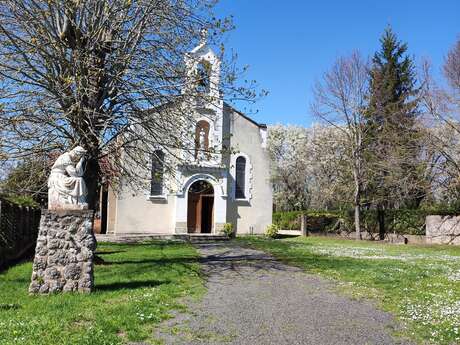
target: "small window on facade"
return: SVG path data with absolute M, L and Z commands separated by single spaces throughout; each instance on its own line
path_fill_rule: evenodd
M 245 181 L 246 159 L 241 156 L 237 158 L 236 163 L 236 175 L 235 188 L 236 186 L 235 194 L 235 198 L 238 199 L 244 199 L 245 197 Z
M 163 195 L 163 181 L 164 159 L 164 152 L 160 150 L 156 150 L 151 156 L 152 165 L 151 170 L 151 196 Z

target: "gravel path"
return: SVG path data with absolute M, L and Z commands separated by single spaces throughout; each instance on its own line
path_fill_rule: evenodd
M 332 291 L 332 283 L 312 275 L 304 274 L 300 269 L 282 264 L 263 252 L 245 248 L 227 242 L 196 245 L 202 255 L 203 270 L 207 277 L 207 294 L 199 303 L 190 303 L 188 313 L 178 315 L 164 324 L 158 334 L 165 344 L 191 344 L 285 345 L 304 344 L 321 345 L 348 344 L 352 345 L 377 344 L 410 344 L 390 336 L 396 326 L 390 315 L 376 309 L 371 303 L 349 299 Z

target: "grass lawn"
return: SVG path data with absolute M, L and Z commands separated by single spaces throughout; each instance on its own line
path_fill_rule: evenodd
M 393 313 L 404 325 L 403 333 L 422 343 L 445 344 L 460 344 L 460 247 L 396 245 L 333 239 L 317 237 L 281 239 L 275 240 L 253 237 L 244 237 L 237 240 L 245 244 L 270 252 L 287 263 L 299 266 L 312 273 L 319 274 L 337 281 L 340 290 L 359 298 L 363 297 L 377 300 L 383 309 Z
M 99 256 L 104 259 L 105 264 L 95 266 L 95 292 L 90 294 L 65 294 L 45 296 L 31 296 L 27 292 L 31 274 L 31 262 L 20 264 L 0 274 L 0 344 L 36 344 L 45 345 L 67 344 L 71 345 L 80 344 L 96 345 L 103 344 L 121 344 L 131 341 L 144 341 L 156 344 L 152 330 L 161 321 L 169 317 L 172 310 L 184 308 L 177 299 L 183 296 L 192 296 L 199 297 L 204 291 L 204 285 L 199 273 L 198 254 L 192 246 L 183 243 L 161 242 L 151 242 L 135 245 L 113 244 L 99 244 L 97 251 Z

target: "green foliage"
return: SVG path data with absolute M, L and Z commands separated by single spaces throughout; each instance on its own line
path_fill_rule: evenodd
M 274 224 L 269 224 L 271 225 L 267 226 L 265 233 L 266 236 L 270 238 L 276 238 L 278 234 L 279 230 L 279 229 L 278 225 Z
M 414 109 L 414 104 L 397 104 L 403 101 L 407 101 L 409 97 L 416 93 L 415 85 L 416 81 L 415 77 L 416 75 L 414 64 L 412 60 L 407 54 L 408 47 L 406 43 L 400 42 L 391 27 L 387 27 L 380 40 L 381 46 L 380 50 L 376 52 L 372 60 L 371 81 L 371 97 L 383 96 L 379 99 L 375 98 L 371 99 L 371 106 L 376 108 L 379 104 L 384 106 L 384 111 L 393 111 L 398 110 L 398 107 L 407 106 L 409 111 Z M 403 116 L 409 114 L 399 114 Z M 396 108 L 390 109 L 391 106 Z
M 457 200 L 457 201 L 449 203 L 440 203 L 428 205 L 424 205 L 420 208 L 423 210 L 428 214 L 435 215 L 460 215 L 460 200 Z
M 421 134 L 415 125 L 419 113 L 417 96 L 420 89 L 416 87 L 416 73 L 414 63 L 407 53 L 407 44 L 400 41 L 389 26 L 385 31 L 380 41 L 382 47 L 374 55 L 370 72 L 370 95 L 369 104 L 366 114 L 367 119 L 366 142 L 367 149 L 365 155 L 369 169 L 369 184 L 366 193 L 370 201 L 385 208 L 389 208 L 401 204 L 407 207 L 417 207 L 427 192 L 429 182 L 423 179 L 424 163 L 420 160 Z
M 307 226 L 309 230 L 320 232 L 325 231 L 331 230 L 333 226 L 339 219 L 343 218 L 343 213 L 340 211 L 331 212 L 333 211 L 324 211 L 311 210 L 307 211 L 295 211 L 277 212 L 273 213 L 273 221 L 280 229 L 287 230 L 299 230 L 301 225 L 300 222 L 300 217 L 303 213 L 307 215 Z
M 16 204 L 20 206 L 37 207 L 41 206 L 30 196 L 6 196 L 5 199 L 10 202 Z
M 399 209 L 397 210 L 391 210 L 387 211 L 385 216 L 389 219 L 387 222 L 390 232 L 393 232 L 401 234 L 424 235 L 426 231 L 425 230 L 425 221 L 427 214 L 424 210 L 403 209 Z
M 222 233 L 227 236 L 230 237 L 232 237 L 234 233 L 233 230 L 233 224 L 231 223 L 225 223 L 223 226 Z
M 350 232 L 354 231 L 354 210 L 340 211 L 310 211 L 303 211 L 277 212 L 273 213 L 273 221 L 280 229 L 287 230 L 300 230 L 300 217 L 303 213 L 307 215 L 307 227 L 310 232 L 317 233 L 339 232 L 342 231 Z M 436 205 L 434 206 L 417 209 L 395 209 L 385 210 L 385 221 L 387 232 L 410 235 L 425 235 L 425 220 L 427 215 L 459 215 L 459 210 L 457 206 Z M 362 210 L 361 215 L 361 226 L 363 231 L 374 233 L 378 232 L 378 223 L 377 212 L 374 208 L 369 210 Z
M 49 157 L 37 157 L 39 158 L 25 160 L 21 162 L 15 167 L 11 169 L 5 179 L 0 182 L 0 189 L 14 202 L 22 205 L 29 206 L 39 205 L 37 204 L 47 197 L 47 180 L 49 172 Z M 35 200 L 35 204 L 31 204 L 30 200 Z
M 103 259 L 105 264 L 95 266 L 95 292 L 90 294 L 58 294 L 46 296 L 33 296 L 28 294 L 32 266 L 30 262 L 17 265 L 0 274 L 0 344 L 17 344 L 28 345 L 51 344 L 74 345 L 99 345 L 137 343 L 157 344 L 153 329 L 162 321 L 169 318 L 173 310 L 184 310 L 180 299 L 186 296 L 194 298 L 200 297 L 204 291 L 203 281 L 200 277 L 197 251 L 190 244 L 156 241 L 136 245 L 116 244 L 98 244 L 97 255 Z
M 270 241 L 260 237 L 246 237 L 237 239 L 238 241 L 268 252 L 289 264 L 304 268 L 308 273 L 319 274 L 334 280 L 341 291 L 356 298 L 374 298 L 383 309 L 392 313 L 403 323 L 401 330 L 404 336 L 415 338 L 421 344 L 431 344 L 448 345 L 460 343 L 460 336 L 458 328 L 460 321 L 460 307 L 458 302 L 460 298 L 460 248 L 451 246 L 401 246 L 365 241 L 340 240 L 320 237 L 294 238 Z
M 445 208 L 438 206 L 433 207 L 414 209 L 395 209 L 385 210 L 385 223 L 387 230 L 387 232 L 392 233 L 412 235 L 425 235 L 426 231 L 425 223 L 427 215 L 457 215 L 458 211 L 454 208 Z M 376 232 L 378 228 L 377 214 L 376 210 L 366 210 L 362 212 L 363 230 Z M 351 212 L 348 218 L 352 218 Z
M 280 229 L 287 230 L 296 230 L 300 229 L 300 216 L 302 213 L 302 211 L 280 211 L 278 212 L 274 212 L 272 218 L 273 216 L 273 223 L 277 225 Z

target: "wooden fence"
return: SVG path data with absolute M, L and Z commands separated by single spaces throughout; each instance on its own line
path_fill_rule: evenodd
M 0 198 L 0 267 L 4 266 L 9 261 L 19 259 L 31 248 L 35 245 L 38 233 L 41 212 L 39 208 L 35 208 L 23 206 L 19 206 Z

